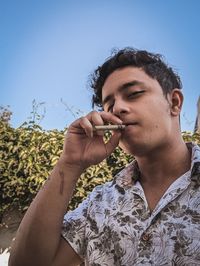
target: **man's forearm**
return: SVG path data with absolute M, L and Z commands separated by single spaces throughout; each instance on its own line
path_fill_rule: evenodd
M 17 236 L 12 248 L 9 266 L 38 265 L 36 266 L 50 265 L 54 257 L 59 244 L 62 223 L 64 214 L 71 198 L 76 182 L 81 173 L 81 169 L 67 165 L 61 160 L 60 160 L 53 170 L 50 176 L 32 203 L 23 219 L 18 231 Z

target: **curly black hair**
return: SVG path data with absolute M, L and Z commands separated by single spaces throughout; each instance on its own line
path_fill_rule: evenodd
M 131 66 L 135 67 L 140 68 L 148 75 L 152 78 L 158 81 L 162 89 L 165 96 L 175 88 L 182 89 L 182 84 L 179 75 L 170 67 L 165 63 L 162 55 L 158 54 L 151 53 L 145 50 L 140 50 L 128 47 L 121 50 L 115 50 L 111 55 L 102 65 L 98 67 L 90 77 L 90 87 L 93 89 L 92 106 L 96 106 L 102 109 L 102 88 L 108 76 L 117 69 L 123 68 L 127 66 Z

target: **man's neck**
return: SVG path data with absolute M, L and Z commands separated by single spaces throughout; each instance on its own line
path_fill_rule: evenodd
M 152 156 L 136 158 L 140 171 L 141 175 L 140 182 L 143 188 L 148 204 L 150 210 L 153 211 L 156 206 L 161 198 L 173 182 L 182 175 L 190 169 L 191 161 L 191 154 L 183 140 L 180 140 L 178 143 L 176 140 L 175 145 L 171 143 L 164 148 L 158 152 L 152 152 Z
M 171 183 L 179 177 L 190 169 L 191 161 L 191 156 L 190 152 L 185 144 L 181 138 L 180 140 L 168 145 L 161 150 L 156 151 L 152 151 L 151 156 L 136 158 L 138 163 L 141 174 L 141 183 L 145 183 L 151 185 L 151 184 L 155 186 L 163 185 L 164 183 L 169 184 Z

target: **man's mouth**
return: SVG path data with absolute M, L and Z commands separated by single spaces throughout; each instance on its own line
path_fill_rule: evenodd
M 129 123 L 123 123 L 126 127 L 129 126 L 133 126 L 138 124 L 135 122 L 131 122 Z

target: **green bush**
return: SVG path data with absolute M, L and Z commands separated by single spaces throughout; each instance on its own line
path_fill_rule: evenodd
M 17 129 L 13 128 L 7 123 L 0 121 L 0 192 L 1 190 L 0 199 L 1 204 L 0 209 L 0 215 L 2 216 L 7 209 L 14 207 L 21 211 L 25 211 L 28 207 L 38 191 L 46 180 L 57 161 L 61 153 L 64 139 L 64 130 L 60 131 L 56 130 L 45 131 L 39 126 L 35 124 L 30 125 L 26 123 Z M 100 184 L 112 179 L 113 175 L 123 168 L 128 163 L 134 158 L 125 154 L 121 149 L 117 148 L 112 155 L 98 165 L 88 168 L 87 171 L 82 174 L 78 182 L 72 199 L 69 208 L 72 209 L 78 205 L 96 185 Z M 183 132 L 184 141 L 195 141 L 200 144 L 200 135 L 187 132 Z
M 7 123 L 0 121 L 0 188 L 1 192 L 0 197 L 1 204 L 0 211 L 1 216 L 8 208 L 13 207 L 22 211 L 26 210 L 38 191 L 44 183 L 57 161 L 62 151 L 64 139 L 64 130 L 62 131 L 54 130 L 46 131 L 37 125 L 24 124 L 21 128 L 14 129 Z M 77 205 L 95 186 L 112 178 L 113 171 L 113 166 L 115 166 L 115 171 L 121 169 L 131 158 L 123 155 L 122 161 L 118 157 L 118 155 L 123 153 L 120 150 L 116 150 L 108 159 L 108 164 L 105 160 L 97 166 L 90 167 L 86 172 L 82 174 L 77 184 L 73 198 L 69 207 L 71 209 L 75 208 Z

